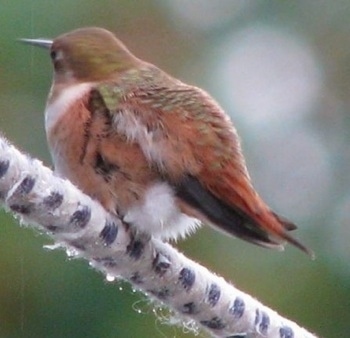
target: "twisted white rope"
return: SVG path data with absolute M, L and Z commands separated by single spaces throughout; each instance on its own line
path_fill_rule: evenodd
M 310 338 L 315 336 L 291 321 L 282 317 L 250 296 L 238 290 L 222 278 L 215 275 L 202 266 L 185 257 L 168 244 L 155 240 L 134 238 L 121 221 L 105 211 L 102 206 L 81 192 L 67 180 L 55 177 L 51 170 L 43 166 L 41 162 L 23 154 L 0 136 L 0 203 L 7 209 L 20 216 L 25 223 L 30 224 L 52 237 L 54 241 L 79 256 L 86 259 L 97 269 L 109 276 L 122 278 L 132 283 L 134 287 L 143 291 L 147 296 L 157 299 L 176 312 L 179 317 L 194 321 L 209 332 L 214 337 L 227 337 Z

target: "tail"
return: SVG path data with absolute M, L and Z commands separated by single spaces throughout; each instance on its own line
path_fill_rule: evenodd
M 297 228 L 296 225 L 267 209 L 259 215 L 246 212 L 236 206 L 224 202 L 203 186 L 200 181 L 192 176 L 188 175 L 183 181 L 174 186 L 176 194 L 180 201 L 180 207 L 184 213 L 202 220 L 203 222 L 212 224 L 216 229 L 250 242 L 264 247 L 273 248 L 282 250 L 284 240 L 290 243 L 309 255 L 314 259 L 314 253 L 287 232 Z M 194 212 L 189 212 L 191 208 Z
M 315 259 L 315 253 L 310 249 L 305 246 L 296 239 L 290 235 L 287 231 L 291 231 L 297 229 L 296 225 L 285 218 L 273 212 L 272 213 L 272 214 L 276 219 L 283 227 L 286 231 L 284 231 L 278 235 L 281 237 L 291 244 L 298 248 L 307 254 L 312 258 L 310 259 Z

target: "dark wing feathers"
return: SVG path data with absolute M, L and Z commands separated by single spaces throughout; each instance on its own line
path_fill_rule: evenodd
M 198 211 L 204 216 L 202 220 L 208 220 L 223 231 L 259 245 L 280 248 L 285 240 L 306 252 L 311 252 L 286 232 L 297 228 L 294 224 L 272 212 L 257 195 L 251 186 L 240 147 L 239 140 L 234 128 L 223 111 L 209 95 L 198 88 L 185 85 L 155 68 L 149 68 L 138 74 L 140 82 L 135 84 L 135 80 L 120 85 L 123 91 L 118 98 L 113 99 L 115 88 L 106 88 L 110 100 L 117 109 L 125 109 L 149 129 L 150 122 L 159 121 L 159 126 L 149 136 L 157 135 L 158 139 L 153 141 L 167 153 L 171 153 L 171 156 L 160 156 L 158 152 L 154 158 L 151 152 L 146 150 L 145 154 L 151 166 L 159 170 L 159 175 L 173 186 L 179 199 Z M 230 180 L 230 184 L 225 183 L 224 177 Z M 256 203 L 249 196 L 257 197 Z M 141 148 L 145 151 L 145 145 L 140 143 Z
M 235 236 L 250 242 L 263 246 L 272 247 L 280 246 L 279 242 L 273 240 L 266 231 L 262 230 L 254 220 L 246 214 L 237 208 L 230 206 L 212 194 L 209 190 L 205 189 L 198 179 L 187 174 L 182 181 L 174 186 L 177 196 L 194 208 L 200 211 L 208 220 L 214 224 L 219 224 L 222 231 L 230 235 L 234 234 Z

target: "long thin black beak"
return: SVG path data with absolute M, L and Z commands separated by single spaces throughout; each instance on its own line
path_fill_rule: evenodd
M 25 39 L 19 39 L 21 42 L 35 46 L 41 47 L 46 49 L 50 49 L 52 45 L 52 40 L 46 39 L 29 39 L 23 38 Z

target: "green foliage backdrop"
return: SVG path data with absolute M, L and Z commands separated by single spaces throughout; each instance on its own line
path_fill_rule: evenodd
M 348 145 L 350 141 L 349 95 L 350 79 L 349 63 L 350 57 L 350 1 L 275 1 L 147 0 L 143 1 L 115 0 L 63 0 L 59 1 L 21 0 L 14 1 L 0 0 L 0 130 L 21 149 L 51 165 L 45 139 L 43 112 L 51 78 L 51 65 L 45 52 L 17 43 L 16 38 L 52 37 L 80 26 L 102 26 L 115 32 L 135 54 L 159 66 L 175 76 L 206 89 L 221 103 L 233 119 L 240 133 L 252 178 L 259 192 L 276 209 L 301 225 L 296 235 L 316 251 L 317 261 L 312 261 L 289 246 L 284 253 L 268 251 L 221 235 L 208 228 L 203 228 L 190 238 L 176 245 L 190 257 L 194 258 L 273 308 L 323 337 L 348 337 L 350 326 L 350 215 L 350 154 Z M 47 252 L 43 247 L 49 240 L 19 226 L 13 217 L 0 210 L 0 337 L 191 337 L 181 328 L 174 328 L 162 323 L 162 310 L 154 317 L 154 307 L 124 283 L 109 283 L 82 261 L 69 260 L 63 252 Z

